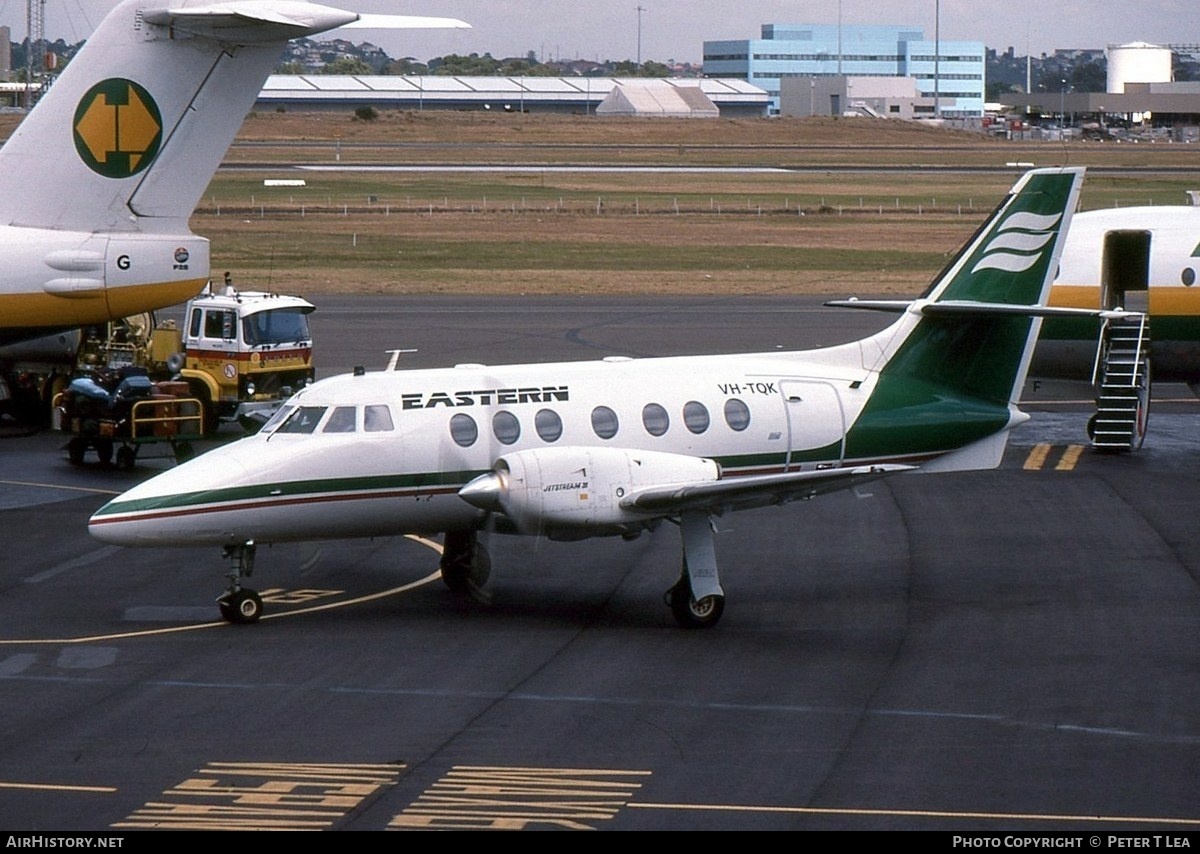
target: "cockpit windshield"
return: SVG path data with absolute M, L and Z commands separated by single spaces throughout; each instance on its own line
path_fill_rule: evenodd
M 313 433 L 328 407 L 320 406 L 301 406 L 296 408 L 286 420 L 276 428 L 275 433 Z
M 299 308 L 280 308 L 258 312 L 245 317 L 243 321 L 243 333 L 246 344 L 253 346 L 289 344 L 310 339 L 306 312 Z
M 287 404 L 279 409 L 260 430 L 260 434 L 310 434 L 318 432 L 322 434 L 352 434 L 361 430 L 367 433 L 393 432 L 395 428 L 389 407 L 385 404 L 373 404 L 362 407 L 350 406 L 299 406 Z

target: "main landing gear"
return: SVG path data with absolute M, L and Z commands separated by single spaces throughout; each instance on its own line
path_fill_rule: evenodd
M 682 568 L 679 580 L 664 594 L 664 599 L 678 624 L 685 629 L 709 628 L 717 624 L 724 611 L 724 595 L 719 583 L 711 521 L 706 513 L 683 513 L 679 520 L 683 550 Z
M 663 596 L 679 626 L 690 629 L 710 628 L 719 622 L 724 610 L 724 594 L 720 584 L 716 562 L 712 524 L 706 512 L 689 512 L 682 515 L 679 520 L 683 550 L 682 568 L 678 580 Z M 489 556 L 476 531 L 452 531 L 445 534 L 440 567 L 442 580 L 452 591 L 486 601 L 482 588 L 490 576 L 491 564 Z
M 490 576 L 491 566 L 490 557 L 486 548 L 479 540 L 476 530 L 446 532 L 440 564 L 441 577 L 446 585 L 456 594 L 467 594 L 479 599 L 483 596 L 482 589 Z
M 250 577 L 253 571 L 256 549 L 254 541 L 249 541 L 244 544 L 224 547 L 222 553 L 223 557 L 233 562 L 233 567 L 227 575 L 231 584 L 217 600 L 222 618 L 231 623 L 254 623 L 260 619 L 263 609 L 262 599 L 256 591 L 242 586 L 242 579 Z

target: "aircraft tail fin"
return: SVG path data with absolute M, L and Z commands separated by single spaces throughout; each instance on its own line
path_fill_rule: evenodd
M 359 20 L 358 14 L 298 0 L 237 0 L 207 5 L 208 0 L 180 0 L 168 8 L 141 0 L 123 0 L 108 15 L 0 151 L 0 224 L 81 231 L 163 231 L 187 222 L 270 72 L 279 60 L 287 40 L 326 31 Z
M 922 296 L 907 307 L 900 321 L 864 344 L 876 350 L 881 365 L 872 398 L 847 438 L 847 457 L 868 456 L 885 431 L 892 438 L 903 432 L 914 457 L 954 448 L 987 448 L 986 453 L 961 453 L 964 469 L 998 465 L 1006 431 L 1027 418 L 1016 407 L 1040 328 L 1042 314 L 1082 182 L 1083 168 L 1036 169 L 1022 176 L 1007 197 Z

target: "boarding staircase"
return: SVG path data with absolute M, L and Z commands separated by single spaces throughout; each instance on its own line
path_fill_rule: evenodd
M 1113 451 L 1140 449 L 1145 434 L 1150 400 L 1150 344 L 1148 315 L 1139 313 L 1128 313 L 1119 318 L 1107 320 L 1101 330 L 1092 382 L 1097 391 L 1095 414 L 1089 423 L 1089 434 L 1094 448 Z

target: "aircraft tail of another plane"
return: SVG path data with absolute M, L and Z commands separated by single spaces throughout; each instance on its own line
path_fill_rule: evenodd
M 358 14 L 297 0 L 237 0 L 213 5 L 204 0 L 182 0 L 169 6 L 138 0 L 126 0 L 110 12 L 0 152 L 0 224 L 79 231 L 162 232 L 187 222 L 288 40 L 357 22 Z
M 847 435 L 846 457 L 871 457 L 902 435 L 914 458 L 951 446 L 962 449 L 926 465 L 922 469 L 989 468 L 999 464 L 1008 430 L 1028 418 L 1016 409 L 1043 317 L 1056 312 L 1045 305 L 1082 182 L 1083 168 L 1033 170 L 1021 178 L 1004 201 L 937 278 L 922 297 L 910 303 L 839 302 L 835 304 L 901 310 L 905 315 L 893 326 L 863 343 L 865 355 L 875 354 L 879 378 L 866 408 Z

